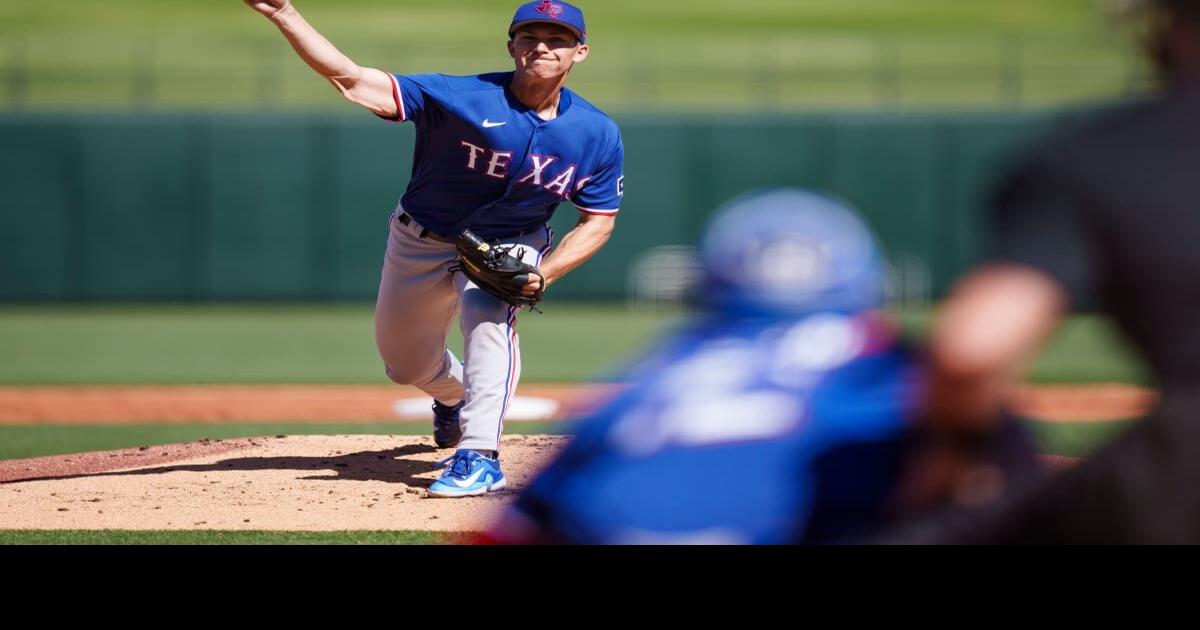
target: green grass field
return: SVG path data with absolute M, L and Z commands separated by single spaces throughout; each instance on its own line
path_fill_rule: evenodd
M 1133 73 L 1129 42 L 1090 0 L 813 0 L 721 2 L 607 0 L 581 3 L 587 11 L 593 55 L 572 79 L 573 85 L 603 108 L 615 110 L 864 107 L 983 107 L 1061 103 L 1124 91 Z M 110 0 L 90 3 L 0 2 L 0 58 L 10 79 L 0 82 L 0 102 L 30 107 L 303 108 L 345 107 L 332 90 L 296 59 L 272 26 L 238 1 Z M 297 4 L 320 30 L 359 63 L 401 72 L 478 72 L 508 68 L 504 30 L 517 1 L 481 0 L 435 3 L 406 0 L 298 0 Z
M 372 305 L 333 305 L 325 306 L 220 306 L 0 307 L 0 356 L 12 358 L 0 364 L 0 384 L 346 383 L 387 383 L 373 342 Z M 525 312 L 520 318 L 524 364 L 523 379 L 527 382 L 578 382 L 593 378 L 612 364 L 626 357 L 674 320 L 671 316 L 629 312 L 621 306 L 588 306 L 548 304 L 544 315 Z M 461 356 L 461 338 L 455 328 L 450 345 Z
M 0 385 L 42 385 L 304 383 L 386 384 L 373 344 L 371 305 L 288 306 L 284 305 L 221 306 L 175 305 L 171 306 L 5 306 L 0 313 Z M 545 315 L 523 314 L 521 324 L 524 383 L 575 383 L 604 378 L 686 317 L 680 312 L 655 313 L 632 311 L 620 305 L 550 304 Z M 423 424 L 267 424 L 95 426 L 0 426 L 0 459 L 171 443 L 207 438 L 284 434 L 359 433 L 424 434 Z M 1031 381 L 1047 383 L 1145 382 L 1145 367 L 1117 340 L 1111 327 L 1098 317 L 1079 316 L 1067 322 L 1029 374 Z M 1095 425 L 1039 425 L 1037 432 L 1045 453 L 1079 455 L 1120 423 L 1099 423 Z M 907 335 L 919 341 L 931 317 L 919 312 L 901 318 Z M 535 432 L 562 430 L 550 424 L 512 423 L 512 431 Z M 461 350 L 461 340 L 455 334 L 450 346 Z
M 372 305 L 229 306 L 178 305 L 169 306 L 0 306 L 0 385 L 75 384 L 299 383 L 386 383 L 373 343 Z M 522 337 L 523 381 L 532 383 L 572 383 L 600 378 L 681 320 L 681 313 L 633 311 L 623 306 L 550 303 L 545 306 L 546 314 L 523 313 L 518 327 Z M 1117 340 L 1110 325 L 1095 317 L 1079 316 L 1068 321 L 1027 377 L 1034 382 L 1145 382 L 1144 366 Z M 904 317 L 909 335 L 919 339 L 930 317 L 920 313 Z M 460 351 L 461 343 L 456 330 L 450 346 Z

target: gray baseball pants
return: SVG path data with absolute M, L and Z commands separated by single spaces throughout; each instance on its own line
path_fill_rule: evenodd
M 390 381 L 416 387 L 442 403 L 451 405 L 466 399 L 461 414 L 463 434 L 458 449 L 498 450 L 505 415 L 514 395 L 521 371 L 521 357 L 516 326 L 518 309 L 485 293 L 461 274 L 448 271 L 458 254 L 453 244 L 419 236 L 424 230 L 415 220 L 406 225 L 398 220 L 403 211 L 399 208 L 389 217 L 389 234 L 375 313 L 375 341 Z M 511 253 L 537 267 L 552 244 L 553 232 L 548 226 L 502 242 L 516 245 Z M 464 357 L 461 363 L 447 347 L 447 337 L 457 313 L 464 342 Z

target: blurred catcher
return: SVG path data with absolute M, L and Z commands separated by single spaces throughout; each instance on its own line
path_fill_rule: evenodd
M 632 386 L 578 426 L 575 439 L 530 485 L 489 534 L 493 541 L 516 543 L 822 543 L 859 540 L 902 513 L 895 503 L 901 477 L 919 439 L 911 424 L 919 414 L 918 364 L 878 311 L 884 302 L 885 260 L 871 233 L 851 208 L 835 199 L 795 189 L 774 189 L 743 196 L 719 210 L 707 229 L 700 248 L 705 280 L 694 292 L 700 318 L 650 350 L 622 379 Z

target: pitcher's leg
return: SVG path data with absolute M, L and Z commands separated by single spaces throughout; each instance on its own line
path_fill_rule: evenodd
M 446 339 L 457 308 L 458 296 L 453 280 L 447 268 L 455 256 L 453 246 L 418 238 L 392 221 L 375 312 L 375 340 L 389 379 L 397 383 L 415 386 L 442 403 L 453 405 L 464 397 L 462 365 L 446 347 Z
M 521 372 L 521 354 L 516 325 L 519 310 L 490 296 L 458 274 L 454 280 L 460 291 L 460 323 L 464 339 L 464 370 L 463 375 L 467 401 L 461 412 L 463 435 L 458 448 L 485 451 L 497 451 L 502 430 L 504 417 L 515 393 Z M 549 248 L 553 234 L 547 229 L 522 238 L 514 252 L 525 261 L 536 266 Z
M 462 294 L 461 320 L 464 339 L 464 379 L 467 402 L 461 413 L 462 437 L 458 448 L 488 451 L 498 450 L 499 439 L 504 415 L 515 391 L 520 372 L 519 338 L 516 332 L 516 308 L 502 303 L 471 284 Z

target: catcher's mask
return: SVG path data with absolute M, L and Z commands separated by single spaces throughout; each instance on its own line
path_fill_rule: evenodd
M 753 192 L 734 199 L 718 209 L 710 221 L 701 242 L 700 256 L 705 284 L 697 288 L 695 296 L 702 306 L 734 314 L 782 316 L 799 316 L 817 312 L 851 313 L 884 306 L 886 263 L 872 232 L 849 205 L 833 198 L 793 188 L 778 188 Z

